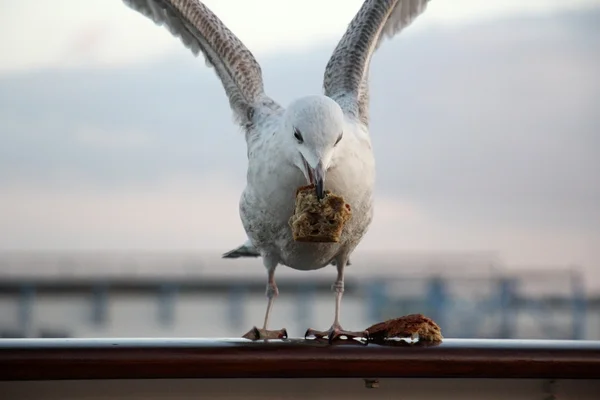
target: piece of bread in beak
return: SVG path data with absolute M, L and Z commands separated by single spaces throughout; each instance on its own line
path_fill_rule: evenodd
M 289 225 L 291 226 L 294 240 L 301 242 L 315 242 L 328 243 L 339 242 L 344 225 L 351 217 L 351 209 L 350 205 L 346 204 L 342 197 L 333 194 L 329 191 L 325 191 L 325 196 L 321 201 L 317 197 L 314 185 L 307 185 L 297 189 L 296 194 L 295 211 L 289 221 Z

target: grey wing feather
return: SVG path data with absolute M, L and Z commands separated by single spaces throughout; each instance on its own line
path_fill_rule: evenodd
M 223 254 L 221 258 L 254 258 L 261 257 L 260 252 L 252 244 L 249 240 L 242 245 Z M 331 265 L 335 266 L 336 262 L 335 259 L 331 261 Z M 350 259 L 348 259 L 346 264 L 347 266 L 351 265 Z
M 173 35 L 180 38 L 184 45 L 191 50 L 194 55 L 203 53 L 207 65 L 214 68 L 222 83 L 227 95 L 237 123 L 248 129 L 252 126 L 255 120 L 265 114 L 280 112 L 282 108 L 264 93 L 262 74 L 260 66 L 252 54 L 238 38 L 234 35 L 210 9 L 197 0 L 123 0 L 126 5 L 149 18 L 157 24 L 166 26 Z
M 349 25 L 344 35 L 335 49 L 325 69 L 323 86 L 325 94 L 337 101 L 345 112 L 368 126 L 368 108 L 369 97 L 368 86 L 368 74 L 370 62 L 372 55 L 385 37 L 393 37 L 409 25 L 420 15 L 424 12 L 429 0 L 366 0 Z
M 222 258 L 259 257 L 261 256 L 260 252 L 255 248 L 249 240 L 242 245 L 238 247 L 223 254 Z

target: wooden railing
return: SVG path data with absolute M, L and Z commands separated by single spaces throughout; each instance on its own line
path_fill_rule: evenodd
M 355 344 L 330 345 L 310 340 L 295 339 L 266 342 L 252 342 L 242 339 L 6 339 L 0 341 L 0 380 L 70 380 L 184 378 L 434 378 L 600 379 L 600 341 L 469 340 L 447 339 L 439 345 L 427 346 L 400 344 L 393 345 Z

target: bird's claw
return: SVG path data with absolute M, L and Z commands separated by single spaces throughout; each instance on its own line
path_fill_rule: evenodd
M 367 344 L 368 338 L 368 331 L 348 331 L 344 330 L 340 327 L 335 327 L 335 326 L 326 331 L 318 331 L 311 328 L 307 329 L 305 335 L 305 339 L 315 338 L 313 340 L 327 340 L 329 344 L 346 343 L 354 343 Z
M 252 340 L 259 340 L 288 339 L 287 329 L 283 328 L 279 330 L 269 330 L 254 327 L 241 337 Z

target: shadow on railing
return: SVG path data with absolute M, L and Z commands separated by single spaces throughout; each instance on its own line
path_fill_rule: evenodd
M 588 379 L 600 379 L 600 341 L 497 340 L 448 339 L 436 346 L 402 345 L 391 346 L 352 344 L 330 345 L 309 340 L 294 339 L 265 342 L 253 342 L 241 339 L 0 339 L 0 380 L 43 380 L 193 378 L 479 378 Z

